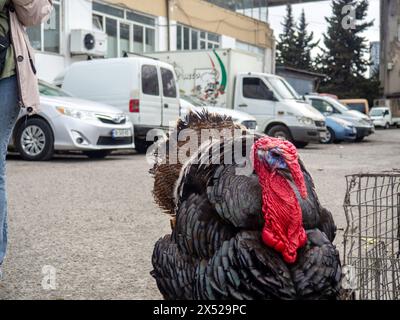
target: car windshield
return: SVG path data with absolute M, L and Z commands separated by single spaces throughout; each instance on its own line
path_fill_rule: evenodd
M 370 113 L 371 116 L 382 116 L 384 112 L 384 109 L 372 109 Z
M 192 96 L 182 95 L 181 98 L 196 107 L 203 107 L 207 106 L 207 104 L 199 98 Z
M 334 108 L 340 112 L 346 112 L 350 110 L 344 105 L 337 100 L 330 97 L 324 97 L 324 99 L 330 103 Z
M 288 83 L 282 79 L 274 77 L 266 77 L 267 82 L 271 85 L 275 92 L 283 99 L 297 100 L 301 100 L 300 96 L 297 93 L 290 85 L 289 83 Z
M 41 95 L 53 97 L 71 97 L 71 95 L 59 88 L 46 83 L 42 81 L 39 81 L 38 86 L 39 84 L 39 91 Z

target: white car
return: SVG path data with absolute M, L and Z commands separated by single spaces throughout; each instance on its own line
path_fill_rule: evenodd
M 214 113 L 231 117 L 235 123 L 240 124 L 244 126 L 252 132 L 256 132 L 258 128 L 256 118 L 244 112 L 238 111 L 232 109 L 217 107 L 209 106 L 197 97 L 191 96 L 181 95 L 181 101 L 180 99 L 181 109 L 181 117 L 185 116 L 189 110 L 199 111 L 205 109 L 209 111 Z
M 16 150 L 24 160 L 38 161 L 49 160 L 56 151 L 81 151 L 90 158 L 104 158 L 114 150 L 127 149 L 134 149 L 134 133 L 133 124 L 125 114 L 113 107 L 90 101 L 74 98 L 67 93 L 42 81 L 39 81 L 39 89 L 41 96 L 41 104 L 39 113 L 33 116 L 28 116 L 25 110 L 21 111 L 10 142 L 10 149 Z

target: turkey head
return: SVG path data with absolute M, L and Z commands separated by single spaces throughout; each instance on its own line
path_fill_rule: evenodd
M 281 253 L 284 259 L 288 263 L 295 263 L 297 258 L 297 250 L 306 244 L 307 238 L 302 219 L 302 211 L 298 200 L 296 196 L 295 187 L 303 199 L 307 198 L 307 190 L 304 178 L 299 162 L 297 150 L 292 143 L 275 138 L 269 137 L 263 137 L 254 143 L 252 154 L 254 169 L 259 178 L 259 182 L 262 189 L 262 209 L 265 222 L 262 233 L 262 238 L 264 243 Z

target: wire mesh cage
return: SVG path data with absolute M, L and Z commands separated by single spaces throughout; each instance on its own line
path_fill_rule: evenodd
M 354 298 L 365 300 L 400 300 L 400 294 L 400 182 L 400 170 L 375 174 L 362 174 L 347 176 L 347 190 L 344 205 L 347 223 L 344 235 L 344 281 L 344 287 L 352 292 Z

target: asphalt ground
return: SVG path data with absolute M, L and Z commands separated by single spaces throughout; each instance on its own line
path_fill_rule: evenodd
M 49 162 L 23 162 L 18 155 L 10 155 L 8 164 L 9 220 L 9 250 L 4 266 L 4 279 L 0 284 L 0 299 L 161 299 L 160 295 L 150 274 L 152 250 L 155 242 L 162 236 L 170 231 L 169 218 L 161 213 L 154 203 L 151 195 L 152 179 L 148 173 L 149 166 L 144 156 L 133 153 L 129 154 L 116 154 L 104 160 L 94 161 L 77 155 L 59 155 Z M 346 225 L 343 204 L 346 188 L 345 176 L 350 174 L 400 168 L 400 129 L 379 130 L 364 142 L 356 144 L 313 145 L 300 151 L 301 156 L 314 179 L 319 197 L 323 205 L 332 211 L 339 229 L 336 245 L 342 251 L 343 230 Z

